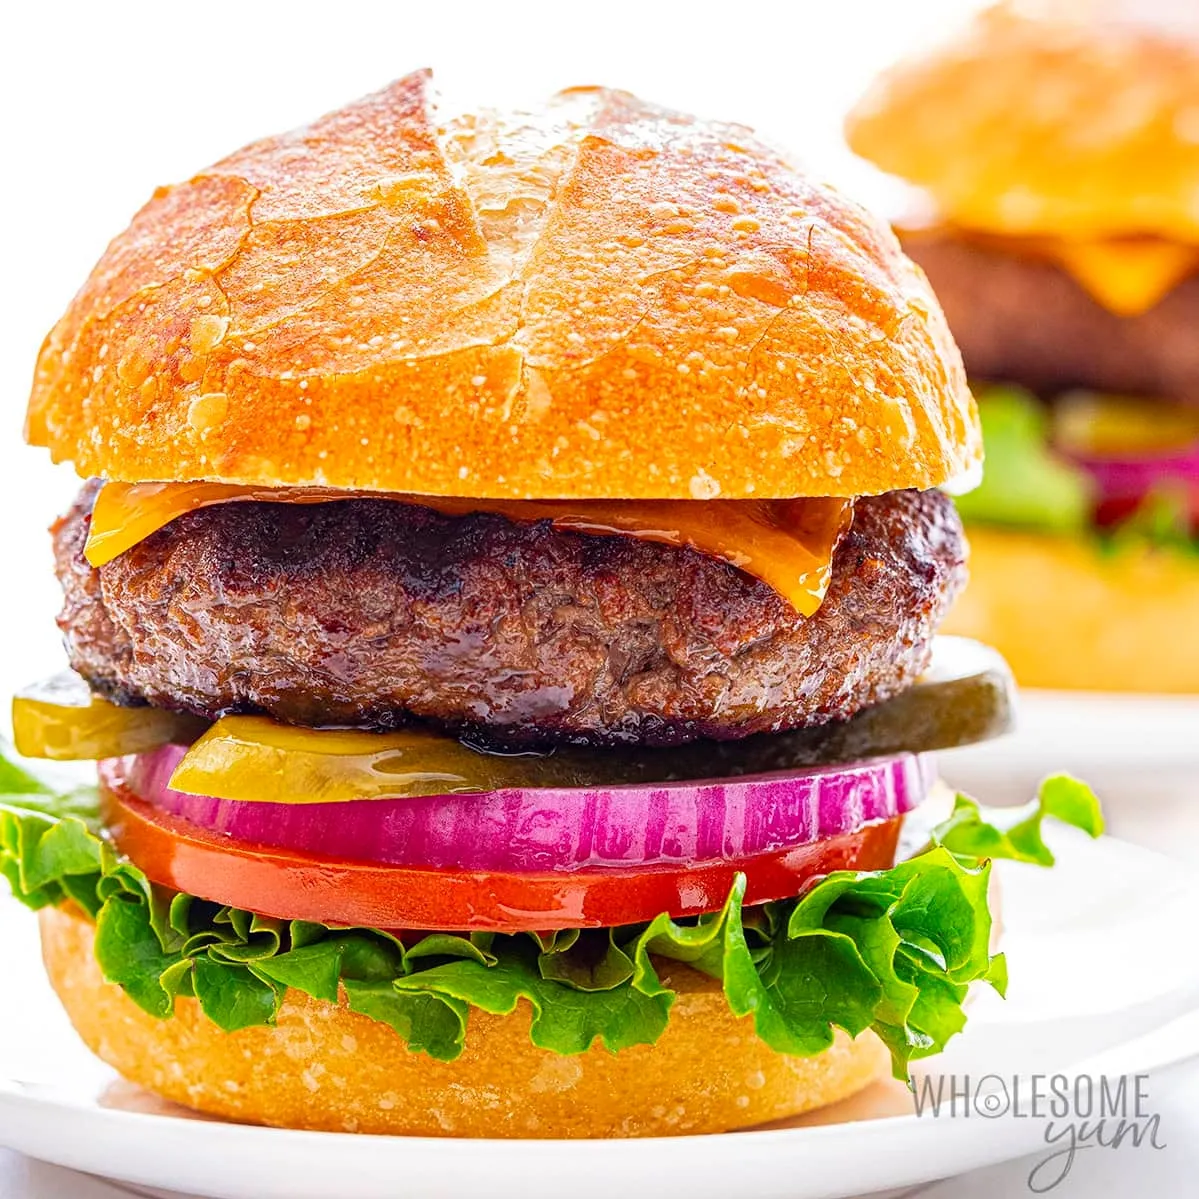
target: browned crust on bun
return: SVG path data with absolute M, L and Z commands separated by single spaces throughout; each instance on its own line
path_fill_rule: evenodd
M 428 73 L 416 73 L 301 130 L 254 143 L 183 184 L 160 189 L 106 252 L 42 349 L 28 413 L 27 436 L 81 473 L 124 481 L 213 479 L 246 484 L 305 485 L 493 498 L 726 498 L 864 494 L 936 486 L 973 472 L 981 457 L 980 434 L 958 355 L 934 297 L 889 231 L 856 205 L 812 180 L 743 129 L 652 107 L 623 92 L 577 88 L 532 114 L 446 116 L 431 103 Z
M 66 910 L 48 908 L 40 913 L 43 955 L 53 985 L 79 1034 L 91 1050 L 131 1081 L 169 1100 L 227 1119 L 282 1127 L 360 1133 L 478 1137 L 633 1137 L 719 1132 L 784 1118 L 846 1098 L 887 1073 L 890 1057 L 880 1041 L 868 1033 L 852 1041 L 839 1032 L 834 1047 L 814 1059 L 777 1055 L 754 1035 L 750 1018 L 738 1020 L 729 1012 L 719 984 L 682 965 L 663 970 L 663 980 L 679 993 L 666 1031 L 654 1046 L 638 1046 L 613 1055 L 598 1045 L 580 1056 L 559 1056 L 530 1044 L 528 1006 L 505 1018 L 472 1010 L 464 1053 L 450 1064 L 411 1052 L 391 1029 L 369 1018 L 293 991 L 286 997 L 277 1025 L 225 1034 L 203 1016 L 194 1000 L 179 1000 L 174 1018 L 160 1021 L 139 1009 L 118 987 L 103 980 L 91 948 L 95 928 L 84 917 Z
M 969 227 L 1010 234 L 1043 234 L 1080 239 L 1147 233 L 1194 244 L 1199 236 L 1199 38 L 1177 26 L 1155 25 L 1131 4 L 1097 0 L 1087 5 L 1024 1 L 987 8 L 960 35 L 932 53 L 900 64 L 883 74 L 848 119 L 847 136 L 853 150 L 888 171 L 929 190 L 943 216 Z
M 971 581 L 950 612 L 943 631 L 984 640 L 1004 656 L 1021 686 L 1121 692 L 1199 693 L 1199 557 L 1176 551 L 1131 547 L 1110 554 L 1088 539 L 971 526 Z

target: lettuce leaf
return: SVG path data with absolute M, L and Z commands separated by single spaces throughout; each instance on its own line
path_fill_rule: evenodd
M 934 830 L 926 850 L 886 871 L 832 873 L 794 900 L 744 908 L 745 878 L 738 876 L 721 911 L 679 922 L 664 914 L 643 926 L 540 934 L 428 933 L 408 945 L 387 931 L 266 918 L 157 887 L 101 837 L 95 803 L 78 791 L 58 796 L 13 767 L 0 770 L 0 869 L 17 899 L 33 909 L 72 901 L 96 922 L 95 953 L 102 972 L 146 1012 L 167 1019 L 178 997 L 195 997 L 206 1016 L 225 1031 L 273 1023 L 289 988 L 330 1003 L 342 996 L 351 1009 L 391 1026 L 413 1050 L 449 1062 L 461 1053 L 472 1009 L 507 1015 L 525 1000 L 532 1010 L 531 1039 L 537 1046 L 563 1054 L 581 1053 L 597 1041 L 611 1051 L 655 1041 L 664 1031 L 675 996 L 657 972 L 664 961 L 681 962 L 721 982 L 732 1013 L 752 1017 L 757 1034 L 778 1052 L 811 1056 L 829 1047 L 838 1028 L 855 1035 L 871 1028 L 888 1045 L 897 1077 L 906 1078 L 911 1060 L 937 1053 L 964 1024 L 963 1001 L 972 981 L 987 981 L 1002 991 L 1007 977 L 1002 957 L 989 954 L 991 918 L 986 899 L 991 859 L 1002 857 L 1048 865 L 1053 860 L 1040 831 L 1050 816 L 1097 836 L 1103 827 L 1096 799 L 1084 785 L 1063 775 L 1046 781 L 1033 805 L 1005 829 L 992 824 L 972 801 L 959 795 L 952 817 Z
M 968 797 L 958 794 L 952 815 L 931 832 L 932 842 L 967 860 L 971 858 L 1000 858 L 1025 862 L 1048 867 L 1054 864 L 1054 856 L 1043 838 L 1042 828 L 1045 818 L 1050 817 L 1083 830 L 1095 838 L 1103 833 L 1102 816 L 1093 794 L 1086 784 L 1067 774 L 1057 774 L 1042 781 L 1036 802 L 1026 808 L 1011 811 L 1007 828 L 998 827 L 985 819 L 979 806 Z M 1012 814 L 1020 818 L 1013 821 Z
M 1101 530 L 1100 549 L 1108 557 L 1117 558 L 1125 552 L 1142 550 L 1145 546 L 1193 558 L 1199 556 L 1199 528 L 1195 506 L 1198 499 L 1184 483 L 1163 481 L 1146 495 L 1131 515 L 1108 529 Z
M 1193 494 L 1184 481 L 1163 477 L 1129 515 L 1112 524 L 1095 524 L 1099 488 L 1091 473 L 1053 449 L 1050 409 L 1032 394 L 1016 386 L 991 384 L 975 387 L 986 452 L 983 480 L 977 489 L 954 500 L 965 521 L 1051 533 L 1088 534 L 1100 554 L 1113 557 L 1127 551 L 1140 552 L 1147 547 L 1191 556 L 1199 553 Z
M 977 389 L 986 458 L 981 484 L 973 491 L 954 499 L 965 521 L 1034 529 L 1047 532 L 1076 533 L 1091 527 L 1095 489 L 1088 473 L 1054 455 L 1049 444 L 1049 419 L 1046 409 L 1034 396 L 1014 386 L 991 386 Z

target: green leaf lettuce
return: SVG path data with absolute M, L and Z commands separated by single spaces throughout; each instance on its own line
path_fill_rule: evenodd
M 986 456 L 982 481 L 976 489 L 954 500 L 965 521 L 1034 529 L 1038 531 L 1072 533 L 1090 528 L 1094 503 L 1093 483 L 1086 472 L 1055 455 L 1049 445 L 1049 417 L 1044 405 L 1020 388 L 994 385 L 978 389 L 979 411 Z
M 94 804 L 79 790 L 59 797 L 12 765 L 0 765 L 0 870 L 17 899 L 33 909 L 72 901 L 96 924 L 95 953 L 102 972 L 146 1012 L 167 1019 L 178 997 L 195 997 L 207 1017 L 225 1031 L 273 1023 L 289 988 L 330 1003 L 342 997 L 351 1009 L 392 1027 L 414 1050 L 448 1062 L 462 1051 L 471 1009 L 506 1015 L 524 1001 L 532 1008 L 531 1040 L 562 1055 L 582 1052 L 598 1041 L 611 1051 L 655 1041 L 665 1029 L 674 997 L 658 973 L 662 962 L 681 962 L 721 982 L 732 1013 L 752 1017 L 757 1034 L 777 1052 L 813 1056 L 829 1046 L 838 1027 L 854 1036 L 870 1028 L 890 1047 L 896 1077 L 907 1077 L 910 1061 L 936 1053 L 964 1024 L 962 1005 L 971 982 L 985 981 L 1004 989 L 1004 959 L 989 953 L 991 917 L 986 901 L 991 859 L 1003 857 L 1048 865 L 1053 861 L 1040 829 L 1049 816 L 1098 835 L 1103 828 L 1095 798 L 1083 784 L 1063 776 L 1047 780 L 1034 804 L 1003 829 L 994 825 L 964 796 L 922 852 L 885 871 L 831 873 L 794 900 L 744 908 L 745 879 L 738 875 L 721 911 L 679 922 L 663 914 L 643 926 L 546 934 L 430 933 L 407 945 L 386 931 L 271 919 L 156 887 L 102 837 Z
M 954 500 L 966 522 L 1053 533 L 1088 534 L 1101 554 L 1115 556 L 1126 551 L 1141 552 L 1146 546 L 1190 556 L 1199 553 L 1199 540 L 1195 534 L 1193 495 L 1184 482 L 1163 477 L 1128 516 L 1102 527 L 1095 523 L 1099 487 L 1090 473 L 1054 448 L 1051 407 L 1017 386 L 990 384 L 975 387 L 986 454 L 983 478 L 978 488 Z

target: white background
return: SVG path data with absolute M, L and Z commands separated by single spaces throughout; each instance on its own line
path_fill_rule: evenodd
M 624 87 L 671 106 L 745 123 L 796 151 L 818 172 L 855 190 L 878 185 L 838 144 L 841 115 L 880 66 L 952 28 L 971 0 L 725 0 L 721 3 L 588 2 L 374 3 L 246 3 L 232 0 L 144 3 L 51 4 L 29 0 L 8 10 L 0 27 L 0 231 L 0 525 L 2 545 L 0 696 L 62 664 L 53 617 L 58 602 L 45 527 L 73 494 L 74 477 L 19 441 L 24 405 L 37 346 L 103 249 L 157 185 L 180 180 L 253 138 L 297 125 L 417 67 L 432 66 L 443 92 L 494 103 L 535 99 L 562 86 L 595 83 Z M 1125 1161 L 1121 1171 L 1091 1163 L 1084 1188 L 1062 1188 L 1063 1195 L 1099 1194 L 1098 1179 L 1107 1178 L 1110 1195 L 1132 1195 L 1150 1175 L 1160 1196 L 1186 1193 L 1162 1161 L 1140 1169 Z M 0 1151 L 0 1198 L 83 1196 L 83 1185 L 39 1168 L 32 1177 Z M 988 1197 L 1021 1193 L 1019 1170 L 989 1184 Z M 1180 828 L 1197 824 L 1176 793 L 1168 798 Z M 937 1189 L 936 1195 L 984 1194 L 980 1185 Z M 1149 817 L 1146 839 L 1162 841 L 1160 818 Z

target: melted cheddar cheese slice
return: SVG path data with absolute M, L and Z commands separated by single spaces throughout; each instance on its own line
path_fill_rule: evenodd
M 829 584 L 833 554 L 851 520 L 853 501 L 836 497 L 774 500 L 499 501 L 338 491 L 318 488 L 271 488 L 207 482 L 130 484 L 109 482 L 101 488 L 93 510 L 85 554 L 92 566 L 100 567 L 183 515 L 213 505 L 245 501 L 315 503 L 357 498 L 420 504 L 452 517 L 475 512 L 495 513 L 516 521 L 552 521 L 555 528 L 599 536 L 627 536 L 691 549 L 727 562 L 766 583 L 802 615 L 810 616 L 819 608 Z
M 1182 281 L 1199 272 L 1199 247 L 1149 236 L 1072 239 L 1045 235 L 1027 236 L 1008 235 L 946 222 L 925 222 L 914 220 L 896 225 L 901 238 L 915 243 L 922 239 L 945 237 L 975 245 L 986 250 L 1050 262 L 1067 272 L 1097 303 L 1117 315 L 1131 317 L 1150 310 Z
M 1150 309 L 1183 280 L 1199 270 L 1199 248 L 1153 239 L 1131 239 L 1073 243 L 1069 242 L 1046 243 L 1045 250 L 1100 304 L 1117 315 L 1134 316 Z

